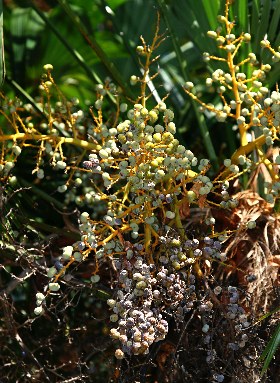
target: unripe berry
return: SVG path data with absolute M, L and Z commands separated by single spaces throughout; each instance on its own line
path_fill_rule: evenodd
M 49 284 L 48 286 L 51 291 L 58 291 L 60 289 L 60 285 L 59 284 L 54 282 L 55 283 L 49 283 Z
M 57 161 L 56 165 L 57 169 L 65 170 L 64 169 L 66 168 L 67 164 L 63 161 L 59 160 L 60 161 Z
M 77 262 L 81 262 L 83 258 L 82 254 L 79 252 L 74 252 L 73 256 Z
M 47 71 L 52 71 L 53 69 L 53 65 L 49 64 L 45 64 L 43 67 L 44 70 Z
M 246 162 L 246 157 L 241 155 L 238 157 L 238 161 L 240 165 L 244 165 Z
M 21 152 L 21 148 L 18 146 L 16 145 L 12 147 L 12 152 L 17 156 L 19 156 Z
M 69 260 L 72 255 L 73 249 L 73 247 L 71 246 L 66 246 L 68 247 L 64 247 L 63 250 L 63 255 L 62 255 L 64 260 Z
M 146 52 L 144 52 L 144 47 L 142 46 L 137 46 L 136 50 L 139 55 L 140 53 L 140 55 Z
M 57 189 L 58 192 L 60 193 L 64 193 L 67 189 L 67 185 L 60 185 Z
M 96 283 L 100 281 L 100 276 L 96 274 L 91 276 L 91 281 L 92 283 Z
M 116 314 L 112 314 L 110 317 L 110 321 L 113 322 L 113 323 L 118 321 L 118 315 Z
M 37 315 L 41 315 L 44 311 L 42 306 L 39 306 L 34 309 L 34 314 Z
M 193 191 L 188 191 L 187 194 L 187 198 L 189 202 L 194 202 L 192 201 L 196 200 L 197 197 L 195 192 Z
M 89 213 L 85 212 L 83 212 L 80 216 L 80 222 L 83 223 L 87 223 L 87 222 L 89 218 Z
M 237 165 L 232 164 L 232 165 L 229 166 L 229 170 L 234 173 L 237 174 L 239 171 L 239 169 Z
M 51 267 L 51 269 L 50 267 L 47 273 L 47 275 L 50 279 L 51 278 L 57 273 L 57 271 L 55 267 Z
M 39 300 L 41 302 L 45 299 L 45 295 L 41 293 L 37 293 L 36 295 L 36 299 L 39 303 Z
M 215 31 L 208 31 L 207 34 L 207 36 L 211 38 L 216 39 L 218 35 L 217 34 Z
M 252 229 L 256 227 L 256 222 L 254 221 L 249 221 L 247 224 L 247 228 L 250 229 Z
M 171 211 L 166 211 L 166 216 L 168 219 L 172 219 L 175 218 L 175 213 Z
M 225 159 L 224 161 L 224 165 L 225 167 L 229 167 L 231 164 L 231 160 L 229 159 Z
M 158 117 L 158 116 L 155 110 L 151 110 L 149 113 L 149 119 L 151 123 L 153 123 L 157 121 Z
M 251 35 L 248 33 L 244 33 L 243 37 L 245 42 L 249 42 L 251 39 Z
M 116 302 L 114 299 L 109 299 L 108 298 L 107 303 L 109 306 L 109 307 L 113 308 L 115 306 Z
M 36 174 L 37 178 L 39 179 L 43 179 L 44 177 L 44 170 L 42 169 L 38 169 L 37 173 Z
M 132 86 L 137 84 L 138 80 L 138 77 L 134 75 L 133 74 L 130 78 L 130 83 Z
M 6 162 L 4 166 L 4 171 L 8 173 L 15 165 L 13 162 Z
M 158 105 L 158 108 L 160 112 L 164 112 L 166 109 L 166 104 L 164 102 L 160 102 Z
M 123 113 L 127 111 L 127 109 L 128 105 L 125 103 L 121 103 L 120 106 L 120 111 Z
M 270 42 L 266 39 L 262 40 L 260 43 L 261 47 L 266 48 L 264 47 L 269 47 L 270 46 Z
M 115 352 L 115 357 L 118 359 L 123 359 L 124 358 L 124 354 L 122 350 L 121 349 L 117 349 Z
M 209 326 L 210 325 L 206 324 L 202 327 L 202 332 L 207 333 L 209 330 Z
M 216 40 L 219 45 L 223 45 L 225 42 L 225 38 L 223 36 L 219 36 Z
M 191 90 L 194 86 L 195 85 L 191 82 L 189 81 L 184 84 L 184 88 L 187 90 Z

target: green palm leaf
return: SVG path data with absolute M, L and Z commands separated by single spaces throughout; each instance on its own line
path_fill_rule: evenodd
M 0 51 L 1 49 L 0 56 L 0 87 L 1 87 L 4 81 L 5 75 L 5 66 L 4 51 L 4 47 L 3 28 L 3 2 L 4 1 L 0 0 Z
M 276 353 L 277 350 L 280 344 L 280 325 L 279 323 L 272 337 L 266 347 L 260 359 L 264 361 L 264 362 L 262 370 L 261 375 L 264 375 L 265 371 L 267 370 L 272 359 Z

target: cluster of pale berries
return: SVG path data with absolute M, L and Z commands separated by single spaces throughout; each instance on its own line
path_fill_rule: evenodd
M 48 291 L 52 292 L 56 292 L 60 290 L 60 284 L 56 277 L 58 274 L 67 280 L 67 276 L 65 274 L 66 270 L 64 271 L 62 270 L 65 265 L 71 260 L 77 262 L 81 262 L 84 258 L 83 252 L 88 246 L 92 249 L 97 249 L 97 239 L 95 235 L 95 227 L 89 219 L 89 215 L 86 211 L 80 215 L 80 223 L 79 227 L 81 234 L 81 240 L 76 242 L 71 246 L 67 246 L 63 248 L 63 252 L 61 258 L 55 261 L 54 265 L 48 268 L 47 272 L 47 276 L 50 280 L 47 286 Z M 36 294 L 36 302 L 37 306 L 34 310 L 35 315 L 39 315 L 44 312 L 43 305 L 45 303 L 46 295 L 40 292 Z M 101 277 L 97 274 L 91 276 L 91 283 L 98 283 Z M 97 250 L 96 257 L 101 257 Z M 61 270 L 63 271 L 61 274 Z M 102 253 L 103 256 L 103 250 Z
M 147 265 L 139 256 L 134 260 L 120 260 L 116 262 L 119 274 L 119 284 L 124 286 L 117 291 L 116 299 L 109 299 L 107 302 L 114 313 L 109 317 L 112 323 L 118 322 L 118 327 L 111 329 L 110 334 L 113 339 L 117 339 L 122 347 L 116 350 L 115 355 L 118 359 L 123 359 L 124 353 L 136 355 L 148 353 L 151 344 L 160 340 L 164 339 L 168 331 L 168 322 L 162 318 L 162 314 L 160 313 L 162 301 L 161 293 L 157 285 L 161 283 L 163 277 L 168 278 L 164 272 L 160 272 L 156 275 L 152 277 L 152 266 Z M 175 275 L 173 275 L 173 279 L 169 277 L 170 281 L 169 284 L 174 283 Z
M 217 121 L 223 122 L 229 117 L 234 118 L 236 123 L 234 127 L 241 126 L 245 129 L 250 141 L 250 128 L 258 127 L 265 138 L 265 142 L 267 146 L 273 145 L 274 141 L 279 139 L 280 115 L 280 95 L 279 91 L 270 92 L 264 84 L 267 74 L 271 69 L 270 64 L 263 64 L 257 69 L 253 70 L 251 77 L 247 78 L 246 74 L 241 71 L 238 65 L 234 65 L 234 73 L 232 73 L 232 69 L 229 65 L 229 72 L 219 69 L 215 70 L 210 77 L 206 79 L 206 85 L 210 87 L 217 86 L 217 91 L 223 98 L 223 106 L 217 107 L 211 104 L 206 104 L 200 107 L 202 112 L 207 110 L 215 114 Z M 209 31 L 208 36 L 216 40 L 218 46 L 228 52 L 234 53 L 237 48 L 239 40 L 233 33 L 227 34 L 225 37 L 214 31 Z M 242 171 L 244 167 L 249 169 L 252 165 L 252 161 L 244 155 L 239 155 L 237 164 L 232 164 L 230 159 L 226 159 L 224 164 L 233 174 L 237 174 Z M 276 182 L 271 185 L 267 185 L 268 192 L 266 194 L 266 198 L 268 202 L 273 203 L 275 196 L 279 195 L 280 187 L 280 183 Z M 231 92 L 237 83 L 238 95 L 238 99 L 227 101 L 224 96 L 225 92 Z M 248 57 L 246 61 L 253 65 L 259 64 L 254 53 L 249 53 Z M 186 92 L 193 95 L 193 82 L 188 82 L 184 85 Z M 280 53 L 275 51 L 271 61 L 276 62 L 280 61 Z M 250 34 L 246 33 L 242 35 L 243 42 L 248 42 L 251 38 Z M 270 44 L 268 40 L 263 40 L 260 46 L 269 48 Z M 204 53 L 204 57 L 205 61 L 209 61 L 211 57 L 209 53 Z M 241 104 L 241 108 L 237 116 L 236 111 L 239 101 Z M 276 156 L 275 162 L 278 166 L 280 163 L 280 156 Z M 224 22 L 225 18 L 221 16 L 219 21 Z M 280 51 L 280 45 L 277 49 Z
M 200 195 L 207 195 L 213 189 L 213 185 L 208 177 L 202 174 L 197 175 L 190 169 L 197 166 L 199 171 L 205 172 L 209 165 L 209 159 L 202 159 L 198 162 L 197 158 L 174 138 L 176 127 L 173 121 L 174 115 L 172 111 L 167 108 L 163 102 L 149 112 L 143 105 L 137 104 L 127 112 L 128 119 L 118 124 L 117 128 L 109 128 L 103 125 L 98 133 L 100 137 L 95 137 L 103 140 L 103 147 L 95 153 L 90 154 L 89 159 L 83 163 L 84 167 L 101 176 L 107 195 L 109 190 L 118 182 L 122 185 L 127 184 L 131 207 L 135 206 L 131 213 L 141 216 L 141 206 L 150 201 L 152 209 L 148 217 L 147 214 L 136 222 L 131 221 L 133 225 L 131 235 L 134 239 L 138 237 L 139 222 L 152 225 L 154 229 L 158 230 L 158 217 L 154 213 L 155 209 L 172 203 L 175 197 L 181 194 L 186 194 L 189 202 L 193 202 Z M 182 185 L 187 183 L 183 180 L 197 182 L 200 186 L 197 192 L 183 190 Z M 124 192 L 124 188 L 115 186 L 115 191 L 107 198 L 113 203 L 118 198 L 123 198 L 119 195 Z M 122 216 L 125 207 L 121 208 L 119 203 L 116 210 L 112 209 L 109 215 L 115 220 Z M 167 219 L 172 219 L 176 216 L 170 207 L 166 208 L 165 214 Z M 86 194 L 96 202 L 96 191 L 93 196 L 89 190 Z M 159 185 L 168 184 L 166 189 Z
M 150 346 L 154 343 L 164 339 L 168 332 L 168 322 L 164 319 L 163 312 L 168 312 L 181 319 L 186 309 L 186 303 L 189 297 L 193 295 L 195 289 L 194 285 L 189 286 L 184 279 L 188 279 L 182 274 L 174 273 L 173 267 L 149 265 L 140 257 L 135 254 L 130 258 L 121 258 L 115 262 L 118 272 L 118 288 L 115 299 L 109 299 L 107 302 L 113 312 L 110 318 L 112 323 L 118 322 L 118 328 L 111 328 L 110 335 L 120 342 L 120 347 L 116 350 L 115 355 L 118 359 L 122 359 L 126 354 L 130 355 L 147 354 Z
M 101 172 L 105 187 L 109 189 L 116 180 L 126 180 L 130 185 L 130 192 L 146 191 L 153 190 L 158 183 L 171 177 L 178 181 L 187 175 L 187 171 L 198 164 L 197 158 L 174 138 L 176 131 L 176 127 L 173 121 L 174 115 L 172 111 L 166 108 L 166 105 L 162 102 L 155 108 L 149 111 L 140 104 L 135 104 L 133 109 L 129 110 L 127 114 L 128 119 L 118 124 L 117 128 L 107 128 L 104 124 L 100 131 L 100 136 L 106 140 L 103 146 L 96 154 L 92 154 L 89 159 L 84 165 L 96 172 Z M 203 159 L 199 165 L 199 170 L 203 170 L 208 165 L 209 160 Z M 118 174 L 111 174 L 116 166 L 118 170 Z M 94 161 L 100 161 L 97 167 Z M 159 120 L 162 112 L 162 122 Z M 108 173 L 105 168 L 110 168 Z
M 147 194 L 155 189 L 156 185 L 169 178 L 175 181 L 181 181 L 184 177 L 190 179 L 190 169 L 197 166 L 200 171 L 206 169 L 209 164 L 209 159 L 198 160 L 190 150 L 185 149 L 174 136 L 176 132 L 176 127 L 173 121 L 174 112 L 167 108 L 165 103 L 161 102 L 156 107 L 149 111 L 140 104 L 135 104 L 133 109 L 127 110 L 127 104 L 120 104 L 120 112 L 126 113 L 127 117 L 115 127 L 110 127 L 103 123 L 99 127 L 93 126 L 86 131 L 96 141 L 102 143 L 102 148 L 89 156 L 88 160 L 83 162 L 83 166 L 94 173 L 102 175 L 102 180 L 106 189 L 110 189 L 117 181 L 127 181 L 130 185 L 130 192 L 138 194 L 143 191 Z M 82 174 L 78 173 L 74 177 L 75 188 L 67 191 L 67 185 L 63 184 L 58 187 L 59 192 L 67 192 L 65 198 L 66 204 L 74 201 L 79 206 L 90 206 L 94 204 L 96 208 L 100 208 L 100 195 L 86 184 L 90 173 Z M 54 153 L 50 143 L 46 143 L 45 152 L 52 157 L 52 164 L 55 170 L 66 171 L 67 163 L 61 158 L 59 153 Z M 205 176 L 205 181 L 196 179 L 202 182 L 199 194 L 208 194 L 212 187 L 210 180 Z M 79 187 L 83 188 L 82 197 L 76 194 Z M 41 168 L 36 177 L 43 178 L 44 174 Z M 138 198 L 135 204 L 142 204 L 144 196 Z M 175 191 L 176 195 L 182 193 L 179 185 Z M 195 194 L 190 192 L 191 201 L 195 198 Z M 77 122 L 85 117 L 79 115 Z M 103 103 L 96 105 L 99 110 Z
M 165 234 L 159 238 L 161 244 L 158 253 L 158 265 L 147 265 L 143 259 L 143 255 L 139 256 L 139 252 L 142 248 L 141 244 L 136 243 L 128 250 L 125 256 L 121 255 L 119 259 L 114 261 L 118 272 L 118 283 L 116 297 L 107 301 L 113 312 L 110 318 L 112 323 L 118 322 L 118 328 L 111 328 L 111 336 L 120 342 L 120 348 L 116 350 L 115 356 L 120 359 L 126 354 L 131 355 L 145 354 L 149 352 L 149 347 L 155 342 L 164 339 L 168 331 L 168 322 L 164 319 L 169 313 L 179 324 L 183 321 L 184 315 L 192 309 L 196 300 L 195 276 L 189 273 L 190 265 L 198 259 L 215 259 L 224 261 L 226 257 L 221 251 L 221 241 L 226 239 L 222 237 L 216 241 L 206 236 L 200 241 L 196 239 L 183 241 L 177 234 L 175 230 L 165 226 Z
M 238 85 L 239 100 L 241 103 L 240 115 L 236 119 L 236 124 L 240 125 L 244 123 L 245 127 L 258 126 L 264 129 L 268 127 L 273 128 L 279 128 L 280 120 L 280 95 L 278 91 L 273 91 L 269 96 L 269 89 L 262 85 L 266 78 L 266 72 L 269 72 L 271 68 L 269 64 L 265 64 L 261 69 L 254 70 L 250 79 L 248 79 L 245 73 L 239 72 L 239 67 L 235 67 L 235 79 Z M 206 85 L 211 86 L 216 85 L 218 93 L 222 94 L 228 91 L 232 90 L 233 79 L 231 74 L 223 71 L 222 69 L 216 69 L 210 77 L 206 79 Z M 237 106 L 237 100 L 231 100 L 224 105 L 221 109 L 217 109 L 211 104 L 206 104 L 200 111 L 208 110 L 215 113 L 216 117 L 219 122 L 224 122 L 228 116 L 234 117 Z M 191 91 L 194 86 L 192 82 L 186 82 L 184 87 L 187 91 Z M 273 134 L 265 130 L 262 132 L 268 137 Z M 267 144 L 271 145 L 274 141 L 267 138 Z
M 271 127 L 279 128 L 280 120 L 280 93 L 275 91 L 270 95 L 269 89 L 263 85 L 266 79 L 267 74 L 271 69 L 270 64 L 262 64 L 260 68 L 253 70 L 251 77 L 247 78 L 246 74 L 240 71 L 239 65 L 233 65 L 234 73 L 226 72 L 221 69 L 215 70 L 210 77 L 206 79 L 206 85 L 210 87 L 216 84 L 218 93 L 222 95 L 227 91 L 232 91 L 234 82 L 237 82 L 238 94 L 239 100 L 232 100 L 226 103 L 221 109 L 217 109 L 211 104 L 206 105 L 207 109 L 215 113 L 218 121 L 222 122 L 226 120 L 228 116 L 235 115 L 235 110 L 237 106 L 237 102 L 241 102 L 241 111 L 236 120 L 237 125 L 243 124 L 253 126 L 259 126 L 263 128 Z M 239 39 L 232 33 L 223 36 L 218 32 L 212 31 L 208 31 L 207 35 L 216 41 L 219 47 L 228 52 L 234 53 L 238 47 Z M 253 65 L 259 65 L 255 54 L 251 52 L 243 62 L 248 62 Z M 276 62 L 280 61 L 280 45 L 277 52 L 273 50 L 274 54 L 271 61 Z M 267 137 L 266 143 L 270 146 L 273 142 L 273 139 L 267 129 L 263 132 Z M 252 36 L 248 33 L 244 33 L 241 37 L 243 42 L 249 42 Z M 260 46 L 269 48 L 271 43 L 267 40 L 262 40 Z M 190 90 L 194 87 L 190 81 L 185 84 L 185 90 Z M 210 61 L 211 57 L 209 53 L 205 52 L 203 56 L 205 61 Z M 225 16 L 219 16 L 219 22 L 225 22 Z M 231 63 L 227 62 L 230 72 L 232 71 Z

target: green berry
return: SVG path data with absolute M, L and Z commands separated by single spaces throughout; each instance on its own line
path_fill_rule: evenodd
M 225 159 L 224 162 L 224 166 L 227 167 L 231 166 L 231 159 Z
M 119 358 L 119 360 L 124 358 L 124 353 L 121 349 L 117 349 L 115 352 L 115 356 L 118 360 Z
M 140 53 L 140 55 L 144 53 L 144 51 L 145 51 L 143 46 L 137 46 L 136 50 L 139 55 Z
M 44 70 L 47 71 L 52 71 L 53 69 L 53 65 L 49 64 L 45 64 L 43 67 Z
M 12 152 L 17 156 L 19 156 L 21 152 L 21 148 L 18 146 L 16 145 L 12 147 Z
M 81 262 L 83 258 L 82 254 L 79 252 L 74 252 L 73 256 L 77 262 Z
M 54 291 L 58 291 L 60 288 L 60 287 L 59 283 L 55 283 L 56 282 L 52 283 L 48 283 L 50 284 L 48 286 L 50 290 L 56 292 Z
M 121 103 L 120 106 L 120 112 L 124 113 L 125 111 L 126 113 L 127 109 L 128 105 L 125 103 Z
M 96 274 L 91 276 L 91 281 L 92 283 L 96 283 L 100 281 L 100 276 Z
M 4 166 L 4 171 L 8 173 L 15 165 L 13 162 L 6 162 Z
M 138 81 L 138 77 L 134 75 L 133 74 L 130 78 L 130 83 L 132 86 L 136 85 Z
M 36 295 L 36 299 L 39 303 L 40 300 L 40 302 L 44 301 L 45 297 L 45 295 L 41 293 L 37 293 Z
M 246 157 L 241 155 L 238 157 L 238 161 L 240 165 L 244 165 L 246 162 Z
M 256 222 L 254 221 L 249 221 L 247 224 L 247 228 L 250 229 L 254 229 L 256 226 Z
M 55 267 L 51 267 L 51 269 L 50 267 L 47 273 L 47 275 L 50 279 L 51 278 L 57 273 L 57 271 Z
M 191 82 L 189 81 L 184 84 L 184 88 L 187 90 L 191 90 L 194 86 L 195 85 Z
M 172 219 L 175 218 L 175 213 L 171 211 L 166 211 L 166 216 L 168 219 Z
M 57 189 L 57 190 L 59 193 L 63 193 L 66 192 L 67 188 L 67 185 L 60 185 Z
M 64 260 L 69 260 L 72 255 L 73 250 L 73 246 L 67 246 L 63 248 L 63 255 L 62 255 Z
M 211 31 L 211 30 L 207 32 L 207 36 L 211 38 L 216 39 L 218 36 L 216 32 L 215 31 Z
M 117 322 L 118 320 L 118 315 L 116 314 L 112 314 L 110 317 L 110 321 L 113 322 Z
M 43 179 L 44 177 L 44 170 L 42 169 L 38 169 L 37 173 L 36 174 L 37 178 L 39 179 Z
M 42 314 L 44 311 L 42 306 L 39 306 L 34 309 L 34 314 L 38 316 Z

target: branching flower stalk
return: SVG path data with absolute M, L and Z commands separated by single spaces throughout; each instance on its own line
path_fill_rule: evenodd
M 137 80 L 141 86 L 141 104 L 136 103 L 127 113 L 128 119 L 121 122 L 115 127 L 107 128 L 94 118 L 96 124 L 95 133 L 102 145 L 100 149 L 93 150 L 84 166 L 102 179 L 106 193 L 99 192 L 99 196 L 107 205 L 107 211 L 102 220 L 93 220 L 85 210 L 81 215 L 80 220 L 81 240 L 70 247 L 64 248 L 63 259 L 68 262 L 66 268 L 72 263 L 73 259 L 94 256 L 96 269 L 90 281 L 97 283 L 100 279 L 98 272 L 108 262 L 114 265 L 116 290 L 115 298 L 109 299 L 108 303 L 112 310 L 111 322 L 119 325 L 111 330 L 111 337 L 119 340 L 121 346 L 115 354 L 120 360 L 126 354 L 147 354 L 151 345 L 165 337 L 168 330 L 168 322 L 162 317 L 164 312 L 180 317 L 184 311 L 185 303 L 195 295 L 193 281 L 204 279 L 204 261 L 224 262 L 227 258 L 221 252 L 222 243 L 226 238 L 226 231 L 217 235 L 214 229 L 214 219 L 209 220 L 209 232 L 211 236 L 200 239 L 190 240 L 184 228 L 182 210 L 189 211 L 192 203 L 202 208 L 212 202 L 206 197 L 212 192 L 220 190 L 221 184 L 220 180 L 215 186 L 206 175 L 209 165 L 209 159 L 202 159 L 199 164 L 197 158 L 173 137 L 176 131 L 173 112 L 162 102 L 149 111 L 143 104 L 143 99 L 148 99 L 143 86 L 148 80 L 148 66 L 141 79 Z M 236 207 L 237 201 L 222 196 L 224 208 Z M 52 275 L 52 271 L 49 276 L 55 278 L 49 285 L 49 289 L 55 291 L 61 273 Z M 147 66 L 154 62 L 151 49 Z M 103 109 L 98 104 L 98 114 Z M 148 48 L 142 37 L 143 46 Z M 198 172 L 192 170 L 198 166 Z M 223 191 L 228 187 L 225 183 Z
M 253 52 L 249 53 L 247 58 L 238 62 L 238 54 L 244 44 L 248 44 L 251 39 L 250 33 L 243 33 L 237 38 L 233 32 L 235 25 L 229 18 L 229 11 L 230 1 L 226 0 L 225 16 L 218 16 L 218 20 L 223 26 L 216 31 L 209 31 L 208 36 L 216 41 L 218 47 L 222 52 L 221 57 L 213 56 L 206 52 L 204 56 L 205 61 L 213 60 L 221 62 L 225 64 L 227 68 L 226 73 L 223 69 L 218 69 L 212 73 L 212 76 L 206 79 L 206 86 L 216 86 L 223 105 L 223 109 L 216 109 L 213 105 L 207 104 L 198 98 L 192 90 L 193 86 L 192 82 L 187 82 L 184 87 L 186 93 L 201 105 L 202 111 L 206 109 L 214 113 L 219 122 L 224 122 L 229 119 L 234 120 L 238 127 L 240 139 L 240 146 L 232 156 L 230 161 L 228 167 L 247 164 L 246 166 L 252 165 L 248 156 L 256 149 L 259 151 L 261 162 L 266 165 L 274 183 L 279 180 L 278 172 L 275 172 L 273 164 L 269 160 L 262 149 L 263 145 L 271 146 L 274 142 L 279 141 L 280 109 L 280 95 L 278 90 L 274 91 L 268 97 L 269 91 L 263 84 L 267 74 L 271 69 L 270 64 L 260 64 L 257 60 L 256 56 Z M 261 45 L 264 49 L 269 49 L 273 56 L 272 61 L 277 63 L 280 59 L 280 53 L 272 48 L 268 40 L 262 40 Z M 264 132 L 259 137 L 255 138 L 248 142 L 248 135 L 258 127 Z M 246 77 L 246 64 L 255 67 L 250 78 Z
M 141 101 L 142 106 L 145 107 L 147 99 L 151 96 L 146 97 L 146 90 L 148 82 L 152 81 L 158 76 L 158 72 L 157 72 L 151 76 L 149 74 L 151 65 L 155 63 L 159 58 L 160 56 L 153 57 L 155 50 L 164 42 L 165 38 L 164 34 L 159 34 L 160 22 L 160 17 L 158 12 L 157 17 L 156 29 L 153 40 L 151 46 L 147 45 L 143 37 L 140 37 L 142 45 L 137 46 L 136 50 L 138 54 L 145 57 L 145 61 L 143 64 L 139 59 L 139 64 L 143 71 L 143 76 L 142 80 L 138 79 L 141 83 L 141 95 L 138 100 Z M 132 76 L 131 81 L 132 84 L 135 84 L 135 76 Z
M 122 359 L 127 355 L 146 355 L 154 343 L 164 339 L 168 332 L 168 316 L 180 324 L 188 313 L 197 305 L 203 326 L 202 331 L 206 339 L 210 331 L 213 305 L 221 307 L 224 320 L 229 321 L 234 339 L 228 345 L 234 351 L 245 345 L 244 330 L 249 327 L 248 316 L 239 303 L 238 288 L 216 286 L 210 294 L 207 279 L 213 263 L 226 266 L 227 256 L 222 250 L 224 243 L 232 232 L 226 228 L 221 232 L 216 231 L 214 217 L 205 215 L 201 234 L 193 234 L 186 229 L 185 222 L 194 206 L 201 210 L 214 206 L 218 209 L 234 210 L 239 202 L 228 193 L 229 182 L 257 165 L 247 156 L 255 149 L 259 150 L 260 162 L 267 166 L 273 180 L 269 200 L 277 198 L 280 187 L 278 176 L 279 155 L 271 164 L 262 147 L 264 143 L 271 145 L 278 140 L 280 114 L 280 97 L 277 90 L 267 97 L 268 91 L 262 84 L 271 67 L 267 64 L 259 66 L 248 80 L 240 68 L 246 64 L 259 65 L 253 52 L 245 60 L 238 62 L 238 53 L 244 43 L 250 42 L 250 35 L 245 33 L 238 37 L 233 34 L 234 23 L 229 21 L 229 1 L 226 1 L 225 15 L 218 18 L 226 33 L 211 31 L 207 35 L 216 40 L 225 57 L 218 57 L 205 53 L 205 60 L 213 59 L 227 65 L 228 72 L 218 68 L 206 81 L 208 86 L 216 85 L 224 107 L 220 110 L 198 99 L 190 81 L 184 85 L 184 91 L 204 108 L 214 113 L 219 121 L 224 123 L 228 117 L 238 125 L 240 137 L 240 147 L 232 157 L 224 161 L 225 168 L 212 182 L 207 175 L 211 165 L 207 158 L 198 159 L 175 138 L 176 129 L 174 112 L 166 106 L 165 99 L 148 109 L 147 101 L 152 95 L 147 93 L 148 83 L 156 78 L 157 72 L 151 76 L 151 67 L 158 59 L 154 52 L 166 37 L 159 34 L 159 17 L 152 45 L 148 45 L 142 36 L 137 51 L 144 61 L 139 63 L 143 73 L 142 78 L 131 76 L 131 85 L 140 85 L 140 95 L 129 110 L 127 103 L 122 103 L 114 85 L 109 80 L 96 86 L 96 100 L 87 117 L 74 104 L 67 101 L 56 86 L 51 74 L 52 66 L 46 65 L 42 87 L 41 105 L 48 113 L 48 124 L 43 124 L 31 110 L 28 119 L 21 116 L 22 105 L 15 105 L 4 98 L 1 113 L 11 125 L 1 132 L 0 140 L 2 144 L 0 179 L 11 181 L 14 166 L 23 149 L 31 145 L 36 153 L 36 163 L 33 170 L 36 174 L 38 183 L 43 182 L 47 168 L 61 173 L 62 183 L 56 191 L 65 196 L 65 205 L 74 203 L 80 208 L 79 227 L 80 239 L 71 245 L 63 248 L 60 259 L 48 268 L 47 274 L 49 282 L 44 293 L 37 293 L 37 306 L 34 311 L 37 316 L 44 312 L 46 296 L 61 290 L 61 282 L 73 266 L 90 259 L 95 267 L 91 274 L 92 286 L 101 280 L 104 269 L 109 268 L 112 274 L 113 295 L 107 302 L 111 311 L 110 320 L 112 324 L 110 335 L 117 342 L 116 358 Z M 116 99 L 116 112 L 106 119 L 106 97 L 112 93 Z M 255 127 L 261 127 L 263 134 L 252 142 L 247 142 L 247 134 Z M 240 225 L 238 232 L 255 227 L 255 222 L 248 221 Z M 60 101 L 53 107 L 51 89 L 56 90 Z M 265 41 L 265 46 L 278 58 L 277 53 Z M 222 304 L 225 295 L 230 303 Z M 69 146 L 76 149 L 73 157 Z M 23 115 L 29 109 L 25 106 Z

